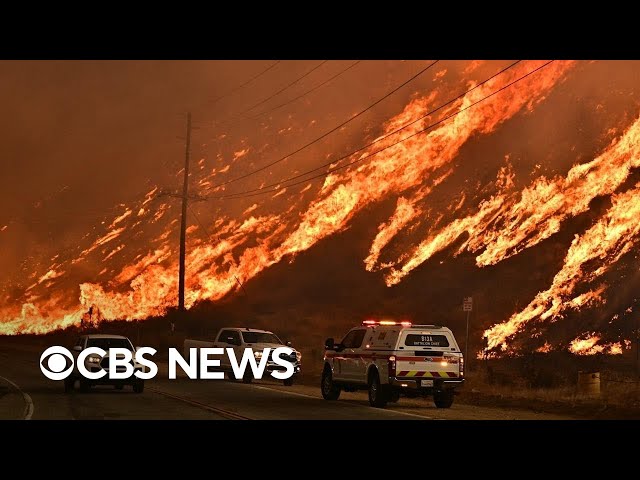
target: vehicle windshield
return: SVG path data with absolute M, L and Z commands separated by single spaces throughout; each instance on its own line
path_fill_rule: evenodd
M 110 348 L 125 348 L 129 350 L 133 350 L 131 343 L 128 339 L 124 338 L 89 338 L 87 341 L 87 347 L 97 347 L 107 351 Z
M 242 336 L 245 343 L 267 343 L 280 344 L 284 343 L 273 333 L 260 332 L 242 332 Z

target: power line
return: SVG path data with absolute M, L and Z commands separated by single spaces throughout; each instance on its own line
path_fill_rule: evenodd
M 320 174 L 296 182 L 281 186 L 282 184 L 308 174 L 314 171 L 318 170 L 338 161 L 348 158 L 362 149 L 359 149 L 337 160 L 301 174 L 282 180 L 276 184 L 270 184 L 278 187 L 270 190 L 260 189 L 254 189 L 249 191 L 226 195 L 210 197 L 208 198 L 229 198 L 233 199 L 250 197 L 264 194 L 277 192 L 282 189 L 306 183 L 312 180 L 325 177 L 336 171 L 347 168 L 355 164 L 371 158 L 381 152 L 406 141 L 431 129 L 432 128 L 490 98 L 540 70 L 551 64 L 555 60 L 551 60 L 529 72 L 479 100 L 457 111 L 450 114 L 420 130 L 408 136 L 389 145 L 379 149 L 365 156 L 329 170 Z
M 240 119 L 236 122 L 231 123 L 230 125 L 235 125 L 247 120 L 256 120 L 263 116 L 295 102 L 326 85 L 335 79 L 348 71 L 360 63 L 362 60 L 358 60 L 348 66 L 337 73 L 301 94 L 287 101 L 269 109 L 260 112 L 253 116 Z
M 300 152 L 331 134 L 351 122 L 365 113 L 424 73 L 440 61 L 436 60 L 408 79 L 362 110 L 335 127 L 334 127 L 320 136 L 300 147 L 294 151 L 278 159 L 253 170 L 249 173 L 238 176 L 210 187 L 209 190 L 235 182 L 251 176 L 275 165 Z
M 266 185 L 261 187 L 234 193 L 229 193 L 225 195 L 209 197 L 210 198 L 228 198 L 249 193 L 260 191 L 272 187 L 279 186 L 284 182 L 294 180 L 302 177 L 348 158 L 359 152 L 360 152 L 391 136 L 396 134 L 410 126 L 428 117 L 465 96 L 471 92 L 499 76 L 521 62 L 519 59 L 471 88 L 461 93 L 435 108 L 426 113 L 420 117 L 406 124 L 347 154 L 335 160 L 325 163 L 307 171 L 278 182 Z
M 253 76 L 241 84 L 229 90 L 222 95 L 206 103 L 207 106 L 210 106 L 230 96 L 239 90 L 248 85 L 260 77 L 265 74 L 276 66 L 282 61 L 278 60 L 273 63 L 269 66 Z
M 214 122 L 214 126 L 220 126 L 227 125 L 230 120 L 234 120 L 239 118 L 250 111 L 274 98 L 285 91 L 305 78 L 326 63 L 328 62 L 325 60 L 295 79 L 284 87 L 265 98 L 261 100 L 249 107 L 243 110 L 235 115 L 231 116 L 226 120 L 218 122 Z

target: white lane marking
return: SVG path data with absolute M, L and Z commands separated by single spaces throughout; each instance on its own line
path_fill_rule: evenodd
M 10 380 L 4 377 L 0 376 L 0 380 L 1 379 L 13 386 L 16 390 L 22 394 L 25 402 L 24 420 L 30 420 L 33 414 L 34 410 L 34 405 L 32 400 L 30 396 L 25 392 L 21 390 L 19 386 Z
M 278 392 L 290 395 L 305 397 L 320 400 L 320 398 L 318 397 L 300 393 L 282 390 L 277 389 L 264 386 L 254 385 L 250 385 L 251 387 L 266 390 Z M 434 418 L 426 416 L 404 412 L 397 411 L 393 410 L 385 410 L 388 412 L 395 414 L 408 416 L 417 418 L 425 420 L 435 420 Z M 349 405 L 356 406 L 351 404 L 343 403 L 345 405 Z

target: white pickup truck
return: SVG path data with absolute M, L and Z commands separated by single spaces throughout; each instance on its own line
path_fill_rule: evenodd
M 252 350 L 257 360 L 260 360 L 264 349 L 271 348 L 271 352 L 277 348 L 285 346 L 291 347 L 290 342 L 283 343 L 274 333 L 264 330 L 245 328 L 228 327 L 220 329 L 214 341 L 188 339 L 184 340 L 184 357 L 189 358 L 190 348 L 233 348 L 236 358 L 242 358 L 244 351 L 248 348 Z M 291 362 L 294 368 L 294 375 L 287 379 L 283 380 L 285 386 L 293 385 L 295 377 L 301 373 L 301 353 L 293 349 L 291 357 L 283 356 L 280 357 Z M 223 355 L 220 359 L 220 369 L 225 372 L 232 373 L 232 369 L 228 355 Z M 284 368 L 269 358 L 265 369 L 266 373 L 281 370 Z M 246 368 L 243 379 L 243 383 L 250 383 L 253 379 L 251 368 Z
M 389 402 L 397 402 L 400 396 L 432 396 L 437 408 L 450 408 L 454 399 L 454 389 L 462 385 L 464 381 L 464 358 L 450 328 L 436 325 L 413 325 L 407 322 L 365 320 L 362 325 L 351 329 L 338 344 L 331 338 L 326 340 L 321 386 L 322 395 L 327 400 L 337 400 L 342 391 L 368 390 L 370 404 L 375 407 L 383 407 Z
M 97 380 L 89 380 L 85 378 L 79 373 L 76 365 L 70 375 L 66 378 L 64 383 L 65 393 L 69 393 L 74 389 L 76 380 L 78 381 L 80 390 L 84 392 L 88 391 L 91 386 L 98 385 L 113 385 L 116 389 L 121 390 L 127 385 L 131 385 L 134 393 L 142 393 L 144 389 L 144 380 L 138 378 L 132 375 L 131 377 L 117 380 L 105 376 Z M 114 347 L 127 349 L 134 353 L 136 349 L 128 338 L 120 335 L 99 334 L 81 335 L 71 351 L 75 358 L 74 363 L 76 363 L 78 354 L 87 348 L 94 347 L 101 348 L 106 351 Z M 103 358 L 92 354 L 85 359 L 84 365 L 88 372 L 96 373 L 102 370 L 109 371 L 109 352 Z M 144 367 L 133 359 L 131 362 L 134 368 L 134 372 L 139 371 L 144 371 Z M 124 367 L 117 366 L 117 371 L 124 371 Z

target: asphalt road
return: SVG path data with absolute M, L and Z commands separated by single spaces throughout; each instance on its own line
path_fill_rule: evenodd
M 169 381 L 162 365 L 156 378 L 146 382 L 144 394 L 134 394 L 129 386 L 121 392 L 109 386 L 94 387 L 87 394 L 76 391 L 65 395 L 61 381 L 52 381 L 43 376 L 38 364 L 41 348 L 14 344 L 5 338 L 0 344 L 0 419 L 211 419 L 215 420 L 236 419 L 301 419 L 324 420 L 328 419 L 399 420 L 456 419 L 561 419 L 566 417 L 529 411 L 479 407 L 454 403 L 451 409 L 437 409 L 429 399 L 402 399 L 396 404 L 390 404 L 385 410 L 369 407 L 365 392 L 342 394 L 340 401 L 328 402 L 322 399 L 317 386 L 297 385 L 289 388 L 273 381 L 261 381 L 248 385 L 228 380 L 193 380 L 182 378 Z

